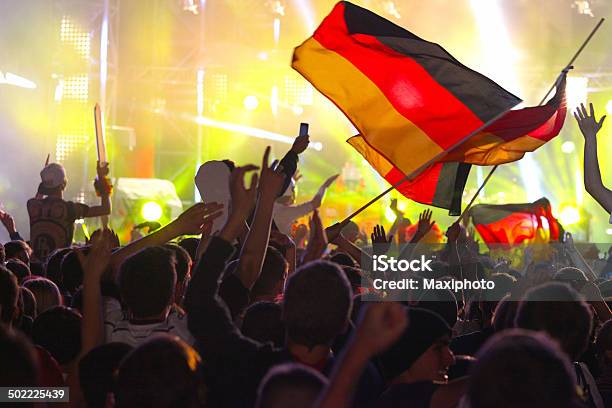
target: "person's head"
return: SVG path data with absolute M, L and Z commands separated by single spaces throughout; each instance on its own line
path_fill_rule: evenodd
M 50 308 L 56 306 L 63 304 L 62 297 L 58 288 L 57 285 L 50 280 L 42 277 L 40 278 L 30 279 L 24 282 L 23 286 L 30 290 L 34 294 L 36 301 L 36 314 L 39 315 Z
M 288 341 L 311 348 L 320 345 L 330 345 L 338 334 L 342 333 L 347 327 L 352 306 L 352 292 L 349 282 L 341 269 L 335 264 L 324 261 L 316 261 L 305 264 L 301 267 L 288 279 L 283 300 L 283 320 L 287 329 L 287 337 Z
M 175 266 L 176 274 L 175 303 L 180 304 L 183 296 L 187 288 L 188 283 L 191 279 L 192 259 L 188 252 L 182 247 L 176 244 L 169 243 L 164 245 L 164 248 L 169 249 L 174 255 L 176 263 Z
M 429 310 L 437 314 L 444 319 L 448 326 L 452 328 L 456 324 L 458 317 L 458 307 L 456 297 L 450 289 L 445 289 L 443 290 L 429 290 L 424 292 L 418 302 L 418 307 Z
M 12 330 L 7 326 L 0 323 L 0 362 L 2 368 L 0 370 L 0 386 L 4 387 L 11 386 L 17 386 L 21 387 L 38 385 L 38 368 L 36 360 L 35 350 L 29 340 L 18 332 Z
M 67 183 L 66 173 L 64 168 L 61 164 L 55 163 L 50 163 L 44 167 L 40 173 L 41 181 L 39 192 L 45 195 L 49 195 L 53 196 L 60 195 L 66 187 Z
M 19 295 L 21 299 L 21 303 L 23 304 L 23 314 L 30 317 L 30 318 L 35 319 L 37 315 L 36 314 L 36 300 L 34 294 L 27 288 L 23 286 L 19 288 Z
M 259 299 L 272 300 L 282 292 L 287 275 L 288 267 L 288 263 L 281 253 L 274 247 L 268 246 L 265 256 L 260 276 L 255 283 L 251 291 L 251 295 L 252 299 Z
M 5 251 L 4 246 L 1 242 L 0 244 L 0 264 L 4 264 L 6 260 L 6 255 Z
M 591 310 L 578 293 L 567 285 L 559 283 L 548 283 L 528 290 L 519 305 L 515 321 L 515 327 L 537 331 L 544 331 L 552 338 L 558 341 L 571 360 L 577 360 L 587 347 L 592 328 L 592 314 Z
M 11 325 L 14 319 L 18 317 L 18 306 L 19 288 L 17 279 L 14 274 L 3 266 L 0 264 L 0 322 L 9 326 Z
M 6 260 L 15 259 L 21 260 L 23 262 L 27 265 L 29 265 L 32 252 L 32 250 L 29 245 L 25 242 L 20 240 L 15 240 L 5 243 L 4 245 Z
M 81 349 L 81 326 L 82 316 L 74 309 L 62 306 L 56 306 L 38 315 L 34 322 L 32 329 L 32 338 L 33 342 L 47 350 L 56 359 L 59 364 L 64 365 L 72 362 L 79 353 Z
M 506 408 L 520 407 L 531 408 L 559 408 L 570 407 L 575 396 L 575 389 L 570 362 L 554 342 L 544 334 L 523 330 L 514 329 L 496 334 L 487 341 L 478 353 L 476 362 L 472 368 L 467 393 L 470 408 L 487 408 L 491 407 Z
M 178 243 L 178 245 L 187 251 L 192 261 L 196 259 L 197 249 L 199 245 L 200 241 L 200 239 L 199 238 L 191 237 L 181 239 Z
M 122 263 L 119 274 L 119 287 L 122 298 L 126 304 L 129 311 L 135 319 L 146 319 L 157 318 L 165 316 L 174 300 L 174 292 L 176 281 L 175 261 L 173 253 L 169 250 L 162 247 L 149 247 L 131 256 Z
M 407 312 L 409 324 L 399 339 L 386 351 L 380 357 L 383 369 L 383 374 L 386 380 L 390 381 L 401 376 L 411 380 L 409 382 L 426 381 L 442 381 L 446 380 L 448 369 L 454 362 L 454 357 L 449 348 L 451 333 L 451 329 L 443 318 L 431 311 L 419 308 L 409 308 Z
M 114 393 L 116 388 L 115 379 L 115 375 L 123 358 L 134 348 L 124 343 L 113 342 L 101 345 L 91 350 L 79 361 L 79 380 L 82 392 L 88 407 L 91 408 L 103 408 L 106 406 L 107 396 L 110 393 Z
M 69 248 L 60 248 L 53 251 L 47 258 L 45 269 L 45 276 L 52 281 L 58 286 L 62 284 L 61 265 L 63 258 L 67 253 L 72 250 Z
M 277 347 L 283 347 L 285 343 L 285 327 L 282 321 L 282 309 L 280 304 L 268 301 L 261 301 L 253 304 L 247 308 L 243 321 L 241 331 L 243 335 L 263 343 L 267 342 L 271 342 Z
M 178 338 L 173 336 L 160 335 L 150 339 L 133 350 L 124 358 L 119 367 L 116 384 L 116 408 L 143 406 L 153 408 L 160 407 L 192 407 L 204 405 L 206 392 L 202 373 L 200 356 L 194 349 Z
M 519 302 L 512 298 L 512 295 L 507 295 L 499 301 L 497 305 L 493 314 L 493 318 L 492 323 L 494 331 L 498 332 L 507 329 L 513 328 L 515 325 L 515 321 L 516 313 L 518 308 Z
M 77 254 L 76 250 L 72 249 L 66 253 L 61 262 L 60 268 L 62 279 L 62 289 L 73 295 L 82 284 L 83 280 L 83 270 Z M 85 253 L 89 252 L 89 248 L 84 248 Z
M 587 280 L 586 276 L 583 271 L 577 268 L 573 267 L 565 267 L 554 273 L 553 280 L 563 283 L 568 284 L 573 288 L 578 291 L 582 289 Z
M 329 258 L 329 261 L 337 264 L 341 266 L 356 267 L 358 267 L 358 265 L 355 261 L 351 256 L 344 252 L 336 252 L 334 255 Z
M 256 408 L 282 408 L 286 407 L 299 408 L 308 408 L 313 406 L 319 395 L 328 382 L 326 378 L 318 372 L 311 368 L 295 363 L 285 363 L 271 368 L 262 380 L 258 389 L 256 404 Z
M 595 350 L 597 357 L 602 369 L 612 367 L 612 318 L 602 325 L 598 333 L 597 338 L 595 344 Z
M 6 264 L 6 268 L 10 270 L 14 273 L 18 280 L 20 284 L 25 280 L 30 277 L 31 273 L 29 267 L 25 263 L 18 259 L 10 259 Z

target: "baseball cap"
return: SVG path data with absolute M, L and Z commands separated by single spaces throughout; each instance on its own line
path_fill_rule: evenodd
M 43 185 L 48 188 L 55 188 L 61 186 L 66 180 L 66 175 L 65 170 L 61 164 L 55 163 L 51 163 L 44 167 L 40 174 Z

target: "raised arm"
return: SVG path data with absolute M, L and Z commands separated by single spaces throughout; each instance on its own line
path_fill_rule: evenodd
M 291 148 L 281 160 L 277 168 L 279 171 L 283 172 L 286 176 L 282 187 L 276 196 L 281 196 L 286 190 L 289 187 L 291 180 L 297 169 L 297 164 L 299 159 L 299 155 L 306 150 L 309 144 L 309 135 L 304 135 L 296 138 Z
M 100 196 L 100 205 L 89 207 L 87 211 L 84 215 L 86 217 L 97 217 L 110 215 L 111 211 L 111 204 L 110 195 L 112 187 L 107 177 L 109 173 L 108 163 L 101 165 L 98 161 L 97 168 L 97 178 L 94 184 L 98 195 Z
M 584 182 L 586 191 L 609 213 L 612 213 L 612 191 L 604 186 L 602 179 L 598 160 L 597 147 L 597 133 L 601 128 L 606 117 L 605 115 L 598 121 L 596 120 L 593 106 L 591 102 L 589 105 L 590 115 L 583 104 L 574 112 L 574 116 L 585 139 L 584 160 Z
M 262 163 L 261 175 L 259 180 L 257 204 L 253 221 L 245 242 L 240 253 L 240 258 L 238 266 L 238 275 L 245 288 L 251 289 L 260 275 L 268 244 L 270 233 L 274 203 L 281 188 L 285 180 L 285 174 L 278 170 L 271 168 L 268 164 L 270 147 L 266 147 Z
M 111 258 L 111 264 L 115 272 L 121 263 L 130 256 L 143 249 L 152 246 L 159 246 L 181 235 L 194 235 L 200 233 L 203 225 L 221 215 L 220 209 L 224 206 L 217 203 L 198 203 L 193 206 L 184 212 L 175 220 L 151 234 L 129 244 L 114 253 Z
M 7 231 L 11 240 L 18 240 L 25 241 L 20 235 L 16 228 L 16 224 L 14 218 L 8 213 L 4 211 L 0 210 L 0 221 L 4 226 Z

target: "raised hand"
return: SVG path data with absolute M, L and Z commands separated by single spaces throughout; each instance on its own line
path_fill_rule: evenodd
M 111 250 L 116 237 L 110 229 L 102 229 L 99 233 L 95 234 L 90 241 L 91 249 L 87 255 L 81 250 L 76 251 L 79 260 L 86 276 L 85 279 L 90 278 L 99 283 L 100 278 L 110 264 L 111 256 Z
M 258 167 L 254 165 L 245 165 L 247 166 L 238 167 L 233 170 L 230 175 L 231 214 L 242 217 L 245 219 L 249 217 L 255 205 L 257 195 L 258 177 L 257 173 L 252 176 L 249 188 L 246 189 L 244 179 L 246 173 L 258 169 Z
M 304 253 L 303 263 L 315 260 L 320 258 L 327 247 L 328 243 L 326 232 L 322 225 L 318 210 L 315 209 L 310 220 L 310 234 L 305 255 Z
M 101 166 L 100 162 L 97 162 L 96 170 L 97 172 L 98 178 L 101 179 L 104 177 L 108 176 L 109 172 L 109 163 L 105 163 L 102 165 Z
M 16 233 L 16 226 L 14 218 L 8 213 L 4 211 L 0 210 L 0 221 L 4 226 L 9 234 L 10 235 L 12 235 Z
M 371 356 L 381 353 L 394 344 L 404 331 L 409 323 L 405 307 L 398 302 L 384 302 L 368 304 L 362 313 L 356 329 L 356 345 L 362 348 L 365 353 Z
M 574 116 L 582 133 L 585 138 L 591 138 L 595 137 L 598 132 L 601 128 L 606 117 L 606 115 L 602 116 L 599 121 L 596 120 L 593 106 L 590 102 L 589 107 L 590 115 L 587 111 L 583 103 L 574 113 Z
M 334 243 L 337 239 L 338 238 L 342 236 L 342 230 L 346 225 L 347 224 L 340 223 L 336 223 L 324 229 L 327 237 L 328 237 L 329 242 L 330 242 Z
M 392 242 L 393 237 L 392 235 L 386 236 L 385 228 L 381 225 L 376 225 L 371 235 L 372 246 L 373 248 L 373 253 L 376 255 L 382 255 L 387 253 Z
M 299 155 L 300 154 L 306 150 L 309 144 L 309 135 L 306 135 L 302 136 L 298 136 L 295 140 L 292 146 L 291 151 Z
M 180 215 L 172 224 L 173 227 L 178 235 L 193 235 L 200 234 L 202 230 L 202 226 L 220 216 L 222 212 L 223 205 L 215 202 L 209 203 L 198 203 L 188 209 Z
M 398 207 L 398 201 L 396 198 L 392 198 L 391 201 L 390 208 L 397 217 L 403 217 L 403 213 Z
M 275 200 L 276 199 L 285 181 L 286 175 L 282 172 L 280 168 L 275 169 L 271 166 L 268 165 L 270 152 L 270 146 L 268 146 L 265 151 L 263 157 L 260 177 L 259 186 L 259 197 Z
M 427 209 L 419 215 L 419 219 L 417 225 L 417 229 L 414 235 L 420 239 L 423 237 L 432 229 L 435 222 L 431 220 L 432 214 L 431 210 Z

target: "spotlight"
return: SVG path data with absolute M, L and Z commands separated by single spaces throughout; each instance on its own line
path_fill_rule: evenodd
M 292 109 L 293 113 L 298 116 L 302 114 L 303 114 L 304 110 L 302 106 L 296 105 L 297 106 L 293 106 Z
M 144 203 L 142 207 L 141 214 L 144 219 L 148 221 L 158 221 L 161 217 L 163 212 L 162 208 L 158 203 L 151 201 Z
M 249 95 L 244 98 L 243 103 L 245 109 L 250 110 L 254 110 L 258 108 L 259 102 L 257 97 L 253 95 Z
M 561 209 L 559 216 L 562 225 L 570 225 L 577 224 L 580 220 L 580 213 L 578 209 L 570 205 L 567 205 Z
M 608 114 L 612 115 L 612 100 L 609 100 L 606 105 L 606 110 Z
M 612 235 L 612 228 L 608 228 L 607 230 L 606 228 L 606 234 L 611 235 Z
M 394 222 L 397 216 L 396 215 L 391 208 L 387 207 L 385 210 L 385 218 L 386 218 L 388 222 Z
M 571 141 L 567 141 L 562 144 L 561 149 L 563 153 L 569 154 L 575 151 L 575 144 Z
M 580 106 L 581 103 L 586 103 L 588 95 L 588 77 L 568 77 L 567 80 L 566 96 L 568 108 L 572 111 L 576 108 Z

